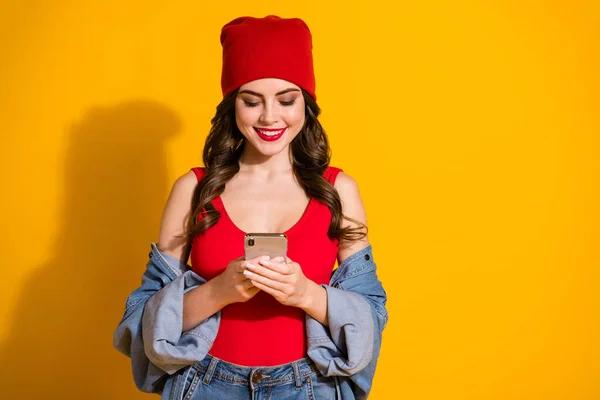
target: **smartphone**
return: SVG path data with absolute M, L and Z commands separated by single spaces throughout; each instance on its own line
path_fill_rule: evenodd
M 245 236 L 245 242 L 244 246 L 245 254 L 245 259 L 247 260 L 266 255 L 272 258 L 279 257 L 283 257 L 284 261 L 287 260 L 287 235 L 280 233 L 247 233 Z

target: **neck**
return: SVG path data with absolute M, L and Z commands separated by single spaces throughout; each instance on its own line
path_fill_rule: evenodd
M 240 171 L 263 175 L 272 175 L 284 172 L 289 173 L 292 169 L 292 163 L 289 153 L 290 147 L 289 145 L 279 153 L 271 156 L 260 153 L 252 146 L 246 146 L 239 160 Z

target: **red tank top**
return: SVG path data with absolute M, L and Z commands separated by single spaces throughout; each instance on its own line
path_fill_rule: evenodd
M 245 302 L 231 304 L 221 309 L 221 320 L 217 336 L 209 353 L 214 356 L 228 362 L 248 366 L 270 366 L 287 363 L 307 356 L 307 350 L 305 326 L 305 312 L 300 308 L 283 305 L 266 292 L 260 291 L 251 299 Z M 311 198 L 304 213 L 297 223 L 285 232 L 288 238 L 288 256 L 300 265 L 306 277 L 318 284 L 328 284 L 336 261 L 339 241 L 330 239 L 327 234 L 331 219 L 331 213 L 327 206 Z M 195 236 L 192 242 L 191 257 L 192 269 L 201 276 L 208 280 L 222 273 L 230 261 L 244 255 L 244 232 L 237 227 L 228 215 L 220 196 L 213 200 L 213 205 L 221 214 L 217 223 L 201 234 Z M 341 169 L 334 167 L 328 167 L 323 175 L 332 185 Z M 199 181 L 204 175 L 204 171 L 200 168 L 192 168 Z

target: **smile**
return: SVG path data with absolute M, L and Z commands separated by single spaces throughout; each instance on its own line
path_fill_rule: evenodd
M 258 134 L 259 138 L 265 141 L 274 141 L 279 139 L 286 132 L 287 128 L 288 127 L 282 128 L 259 128 L 253 127 L 256 133 Z

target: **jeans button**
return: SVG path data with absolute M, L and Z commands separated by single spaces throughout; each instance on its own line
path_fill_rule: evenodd
M 369 254 L 365 254 L 364 259 L 368 261 L 370 260 L 370 255 Z
M 255 372 L 252 377 L 252 381 L 253 383 L 257 383 L 261 381 L 263 379 L 263 375 L 259 372 Z

